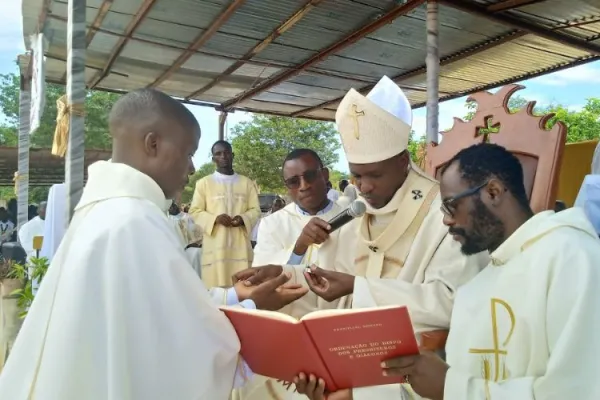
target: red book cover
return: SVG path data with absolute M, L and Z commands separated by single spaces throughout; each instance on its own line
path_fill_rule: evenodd
M 352 310 L 328 310 L 313 312 L 299 320 L 284 314 L 259 310 L 248 310 L 240 308 L 221 308 L 234 326 L 240 340 L 242 356 L 254 373 L 289 382 L 301 372 L 312 374 L 325 380 L 328 391 L 334 391 L 342 389 L 397 383 L 403 382 L 401 377 L 386 377 L 382 375 L 381 362 L 392 357 L 418 354 L 418 346 L 407 309 L 398 306 L 392 307 Z

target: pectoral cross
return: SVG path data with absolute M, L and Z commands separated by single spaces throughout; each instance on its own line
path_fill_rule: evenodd
M 355 139 L 359 139 L 360 135 L 359 132 L 358 117 L 362 116 L 366 116 L 364 111 L 359 111 L 357 110 L 358 106 L 356 104 L 352 104 L 352 109 L 350 113 L 350 115 L 354 120 L 354 128 Z

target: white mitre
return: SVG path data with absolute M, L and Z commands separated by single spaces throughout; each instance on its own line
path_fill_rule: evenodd
M 348 92 L 339 105 L 336 114 L 336 123 L 348 162 L 355 164 L 368 164 L 387 160 L 399 154 L 407 149 L 412 125 L 412 111 L 409 101 L 401 89 L 388 77 L 384 76 L 373 88 L 366 97 L 353 89 Z

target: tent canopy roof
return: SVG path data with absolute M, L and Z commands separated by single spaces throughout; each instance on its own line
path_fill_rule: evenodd
M 92 88 L 123 92 L 150 86 L 192 103 L 228 110 L 242 110 L 332 121 L 339 101 L 350 88 L 367 90 L 384 75 L 390 76 L 403 88 L 415 108 L 426 103 L 426 2 L 420 0 L 87 0 L 87 30 L 86 83 Z M 600 58 L 600 4 L 584 0 L 439 0 L 440 70 L 440 101 L 540 75 Z M 48 39 L 46 81 L 64 83 L 67 57 L 67 0 L 22 0 L 24 35 L 27 46 L 31 35 L 42 29 Z

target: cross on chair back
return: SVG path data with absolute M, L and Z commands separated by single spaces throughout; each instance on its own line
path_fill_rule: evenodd
M 441 168 L 459 151 L 472 145 L 485 142 L 493 143 L 504 147 L 517 156 L 523 167 L 525 187 L 530 200 L 530 204 L 534 212 L 554 209 L 559 179 L 559 171 L 566 140 L 567 129 L 563 122 L 557 122 L 550 130 L 546 129 L 547 122 L 555 115 L 551 114 L 540 116 L 533 115 L 534 101 L 528 102 L 522 109 L 514 113 L 509 112 L 508 103 L 513 93 L 524 88 L 524 86 L 513 84 L 502 88 L 496 93 L 480 92 L 471 96 L 466 100 L 477 102 L 477 109 L 471 121 L 465 121 L 454 117 L 454 124 L 451 129 L 442 134 L 443 139 L 440 144 L 431 143 L 427 146 L 425 166 L 428 173 L 438 178 Z
M 525 188 L 529 197 L 531 206 L 534 212 L 554 210 L 559 179 L 559 171 L 566 140 L 567 128 L 562 122 L 557 122 L 550 130 L 546 129 L 547 122 L 554 114 L 539 116 L 532 114 L 536 101 L 529 102 L 520 110 L 514 113 L 510 112 L 508 106 L 510 98 L 515 92 L 524 88 L 524 86 L 512 84 L 504 87 L 494 94 L 486 91 L 471 95 L 467 100 L 477 102 L 477 110 L 469 122 L 455 117 L 453 127 L 442 134 L 443 140 L 439 143 L 429 143 L 426 150 L 425 161 L 425 171 L 439 180 L 441 168 L 459 151 L 472 145 L 487 142 L 502 146 L 514 154 L 519 159 L 523 168 Z M 444 349 L 448 331 L 443 330 L 426 332 L 422 336 L 422 346 L 434 352 Z

